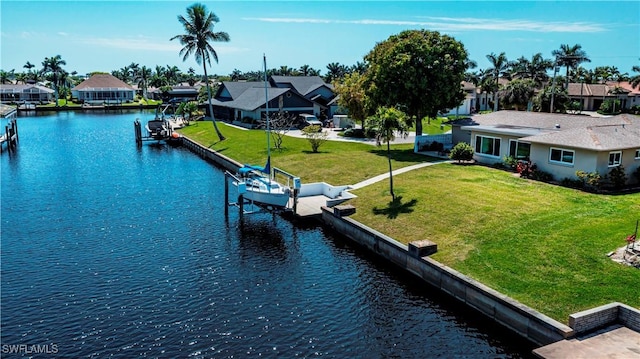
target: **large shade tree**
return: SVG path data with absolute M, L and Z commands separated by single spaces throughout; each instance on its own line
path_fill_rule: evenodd
M 369 117 L 366 121 L 366 127 L 374 132 L 377 145 L 380 145 L 385 142 L 387 146 L 387 154 L 389 169 L 390 191 L 393 201 L 396 198 L 393 187 L 392 164 L 391 159 L 390 142 L 396 138 L 396 135 L 400 136 L 404 138 L 408 135 L 408 129 L 406 115 L 401 111 L 395 108 L 389 107 L 380 107 L 373 116 Z
M 207 71 L 207 64 L 211 65 L 211 57 L 218 63 L 218 55 L 210 42 L 227 42 L 231 39 L 226 32 L 214 32 L 214 27 L 215 23 L 219 22 L 219 18 L 212 12 L 208 12 L 205 6 L 199 3 L 195 3 L 187 8 L 187 16 L 178 15 L 178 21 L 184 26 L 185 34 L 177 35 L 171 38 L 170 40 L 178 39 L 180 43 L 185 46 L 179 51 L 185 62 L 190 55 L 194 55 L 196 62 L 203 65 L 204 75 L 207 91 L 209 112 L 211 116 L 215 130 L 220 141 L 225 139 L 217 126 L 211 101 L 211 91 Z
M 377 44 L 371 52 L 364 57 L 369 66 L 365 74 L 367 84 L 366 91 L 374 108 L 382 106 L 393 107 L 399 106 L 412 119 L 416 120 L 416 135 L 422 135 L 422 117 L 435 118 L 439 112 L 459 106 L 465 97 L 461 84 L 467 67 L 467 52 L 462 43 L 447 35 L 442 35 L 438 32 L 425 30 L 408 30 L 392 36 L 386 40 Z

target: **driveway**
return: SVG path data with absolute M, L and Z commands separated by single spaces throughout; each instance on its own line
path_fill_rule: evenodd
M 329 133 L 328 140 L 336 141 L 353 142 L 358 142 L 372 145 L 376 146 L 376 142 L 374 139 L 358 138 L 346 137 L 342 137 L 338 135 L 341 131 L 337 129 L 326 128 L 322 130 Z M 410 132 L 406 138 L 396 137 L 396 139 L 390 143 L 392 144 L 407 143 L 415 144 L 415 132 Z M 291 130 L 286 133 L 287 136 L 302 138 L 305 138 L 301 130 Z

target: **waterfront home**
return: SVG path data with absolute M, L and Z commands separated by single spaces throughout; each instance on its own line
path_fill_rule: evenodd
M 331 102 L 335 97 L 332 86 L 328 85 L 319 76 L 272 76 L 268 82 L 269 107 L 271 111 L 284 111 L 295 114 L 308 113 L 318 116 L 324 115 L 331 117 Z M 214 107 L 216 118 L 223 119 L 228 121 L 259 120 L 266 108 L 265 83 L 260 81 L 254 82 L 236 81 L 234 82 L 223 82 L 216 93 L 212 102 Z
M 464 81 L 460 84 L 465 94 L 465 98 L 461 104 L 457 107 L 444 112 L 443 111 L 443 115 L 467 115 L 475 112 L 477 108 L 477 101 L 478 95 L 476 86 L 470 82 Z M 485 97 L 484 105 L 486 108 L 487 102 Z
M 53 101 L 55 91 L 49 88 L 36 84 L 0 84 L 0 101 L 6 103 L 47 103 Z
M 626 114 L 609 117 L 595 117 L 580 115 L 572 115 L 511 111 L 499 111 L 491 114 L 475 115 L 468 119 L 457 121 L 453 124 L 452 133 L 454 143 L 463 141 L 471 144 L 475 151 L 474 158 L 477 162 L 488 164 L 502 163 L 507 155 L 518 159 L 529 160 L 540 170 L 549 173 L 557 180 L 577 178 L 576 171 L 597 172 L 603 175 L 608 174 L 613 167 L 623 166 L 630 184 L 638 182 L 631 174 L 640 167 L 640 117 Z
M 77 99 L 85 103 L 94 104 L 119 104 L 133 101 L 135 97 L 135 89 L 130 85 L 110 74 L 95 74 L 78 85 L 71 89 L 72 97 Z

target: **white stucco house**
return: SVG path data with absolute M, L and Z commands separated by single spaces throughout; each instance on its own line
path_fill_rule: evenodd
M 87 103 L 123 103 L 134 101 L 136 91 L 132 86 L 109 74 L 95 74 L 70 90 L 72 91 L 72 97 Z
M 479 115 L 454 123 L 452 131 L 455 143 L 462 141 L 469 142 L 475 151 L 474 158 L 477 162 L 488 164 L 503 162 L 506 156 L 530 160 L 539 170 L 552 174 L 555 180 L 576 179 L 576 171 L 598 172 L 602 175 L 608 174 L 614 166 L 624 166 L 630 184 L 637 183 L 631 174 L 640 167 L 640 117 L 626 114 L 609 117 L 597 117 L 529 112 L 507 111 L 499 111 L 494 113 Z

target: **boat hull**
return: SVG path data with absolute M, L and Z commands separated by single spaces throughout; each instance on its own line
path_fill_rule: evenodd
M 247 189 L 247 190 L 243 195 L 245 199 L 258 203 L 271 206 L 278 207 L 286 207 L 289 201 L 290 197 L 289 193 L 281 192 L 270 192 L 256 191 Z

